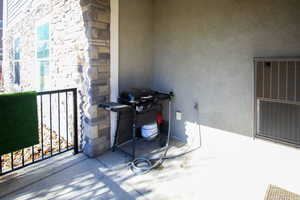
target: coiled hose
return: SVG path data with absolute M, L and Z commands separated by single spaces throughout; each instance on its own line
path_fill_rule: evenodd
M 170 99 L 169 104 L 169 108 L 168 112 L 169 118 L 168 131 L 166 144 L 164 147 L 163 154 L 158 158 L 147 158 L 143 157 L 137 158 L 131 162 L 130 163 L 129 165 L 132 171 L 137 174 L 145 174 L 149 172 L 153 169 L 161 165 L 164 161 L 168 159 L 172 159 L 183 156 L 187 154 L 195 151 L 202 147 L 202 142 L 200 129 L 200 125 L 199 128 L 199 146 L 194 149 L 172 156 L 167 156 L 168 151 L 169 149 L 169 145 L 171 134 L 171 106 L 172 104 Z M 199 115 L 197 111 L 198 119 L 199 122 Z M 196 108 L 198 111 L 198 105 Z

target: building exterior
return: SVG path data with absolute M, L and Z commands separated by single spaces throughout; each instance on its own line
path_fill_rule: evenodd
M 7 24 L 5 43 L 6 48 L 11 49 L 6 54 L 9 63 L 6 67 L 10 67 L 6 76 L 5 86 L 7 90 L 12 91 L 37 90 L 41 91 L 77 87 L 81 81 L 78 64 L 79 66 L 81 63 L 85 41 L 85 37 L 83 21 L 80 17 L 80 7 L 79 3 L 72 6 L 71 3 L 66 4 L 59 1 L 19 1 L 8 1 Z
M 80 100 L 79 108 L 83 114 L 80 118 L 83 124 L 85 153 L 92 156 L 101 152 L 108 148 L 110 143 L 109 118 L 109 114 L 97 108 L 97 102 L 105 100 L 109 98 L 109 80 L 110 50 L 109 31 L 110 23 L 109 0 L 103 0 L 85 1 L 75 0 L 7 0 L 5 3 L 5 17 L 6 19 L 4 41 L 4 63 L 3 67 L 4 75 L 4 87 L 6 92 L 18 92 L 31 90 L 44 91 L 72 88 L 78 88 Z
M 5 6 L 7 12 L 4 39 L 4 70 L 5 89 L 10 91 L 39 90 L 49 90 L 73 87 L 78 87 L 82 97 L 82 107 L 86 147 L 85 151 L 90 155 L 95 155 L 108 147 L 110 142 L 110 115 L 97 107 L 98 102 L 109 100 L 118 87 L 123 90 L 133 87 L 148 87 L 163 91 L 173 91 L 176 97 L 173 103 L 173 109 L 183 112 L 183 120 L 175 121 L 172 127 L 173 136 L 183 139 L 188 138 L 195 122 L 201 125 L 201 131 L 206 134 L 211 130 L 222 133 L 227 132 L 252 137 L 255 131 L 255 94 L 254 57 L 298 57 L 300 51 L 299 36 L 300 4 L 298 0 L 246 0 L 242 1 L 226 0 L 109 0 L 7 0 Z M 118 2 L 119 10 L 112 9 L 111 2 Z M 110 79 L 117 74 L 117 87 Z M 298 85 L 299 75 L 295 73 L 294 85 Z M 199 104 L 199 112 L 194 109 L 195 102 Z M 117 39 L 110 38 L 114 34 L 120 34 Z M 112 20 L 119 20 L 119 24 L 113 25 Z M 300 67 L 296 62 L 294 69 Z M 116 51 L 110 50 L 116 46 Z

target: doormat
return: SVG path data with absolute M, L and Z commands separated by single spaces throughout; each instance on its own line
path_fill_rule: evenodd
M 285 190 L 273 185 L 270 185 L 267 192 L 265 199 L 266 200 L 300 200 L 300 196 L 296 194 Z

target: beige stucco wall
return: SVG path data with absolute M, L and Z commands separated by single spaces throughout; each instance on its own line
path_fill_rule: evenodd
M 152 71 L 152 61 L 153 57 L 152 55 L 153 31 L 152 26 L 153 28 L 153 16 L 152 18 L 153 13 L 152 6 L 153 8 L 152 0 L 120 0 L 120 4 L 119 29 L 120 30 L 119 37 L 120 37 L 119 42 L 120 51 L 119 52 L 119 83 L 120 91 L 123 91 L 127 89 L 141 87 L 150 87 L 151 83 Z
M 187 122 L 195 122 L 197 118 L 196 112 L 193 108 L 193 102 L 199 102 L 200 120 L 201 125 L 249 136 L 252 136 L 253 120 L 253 57 L 262 56 L 295 56 L 300 55 L 300 0 L 245 0 L 241 1 L 229 0 L 154 0 L 154 60 L 153 86 L 158 89 L 173 90 L 176 94 L 174 109 L 182 111 L 184 115 L 183 120 L 175 122 L 175 135 L 182 137 L 187 130 Z

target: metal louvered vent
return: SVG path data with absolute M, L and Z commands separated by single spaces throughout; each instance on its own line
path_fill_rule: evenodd
M 280 142 L 289 144 L 295 146 L 300 147 L 300 58 L 255 58 L 254 62 L 255 64 L 255 136 Z

